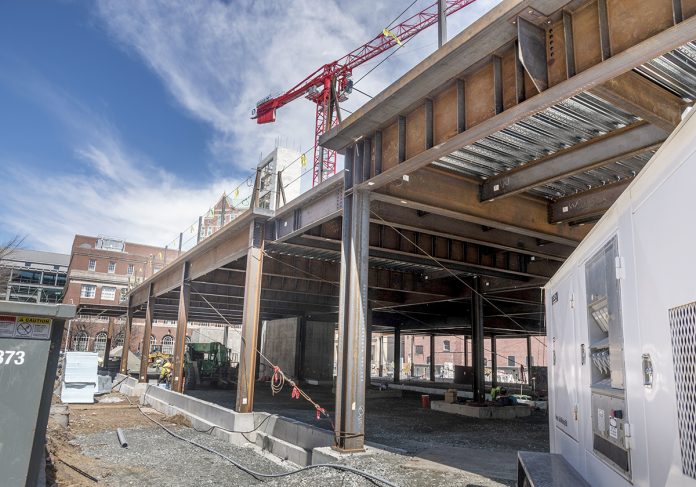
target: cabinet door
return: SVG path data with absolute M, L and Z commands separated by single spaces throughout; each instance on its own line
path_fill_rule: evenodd
M 574 294 L 573 283 L 573 275 L 564 278 L 556 288 L 551 290 L 551 299 L 548 308 L 551 339 L 553 376 L 554 404 L 554 418 L 551 418 L 553 424 L 572 438 L 577 441 L 578 435 L 578 387 L 579 367 L 575 336 L 575 309 L 577 298 Z

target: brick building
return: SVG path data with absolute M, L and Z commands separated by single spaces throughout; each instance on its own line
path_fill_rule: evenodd
M 67 274 L 68 280 L 63 303 L 80 305 L 78 309 L 107 310 L 122 309 L 125 315 L 125 301 L 128 290 L 160 270 L 164 265 L 178 256 L 178 251 L 174 250 L 128 242 L 115 238 L 76 235 L 73 242 Z M 108 319 L 104 316 L 89 316 L 80 313 L 70 324 L 70 333 L 65 335 L 64 343 L 69 340 L 69 350 L 101 351 L 105 347 Z M 162 346 L 166 350 L 172 347 L 176 331 L 176 322 L 158 321 L 153 326 L 151 344 Z M 144 324 L 141 320 L 134 320 L 130 344 L 131 350 L 138 352 L 141 348 Z M 117 319 L 115 323 L 113 346 L 123 345 L 122 329 L 126 320 Z
M 528 357 L 527 342 L 526 338 L 496 338 L 496 350 L 498 377 L 498 382 L 518 382 L 521 378 L 521 364 L 526 369 L 530 366 L 546 366 L 546 336 L 531 337 L 531 357 Z M 471 338 L 460 336 L 435 336 L 435 378 L 452 379 L 454 365 L 472 365 L 473 358 Z M 430 335 L 401 335 L 401 354 L 399 361 L 401 368 L 401 377 L 405 379 L 409 377 L 428 379 L 431 360 Z M 372 342 L 372 374 L 378 376 L 381 346 L 382 367 L 383 375 L 392 375 L 394 366 L 393 349 L 393 335 L 374 334 Z M 491 339 L 487 337 L 484 341 L 484 363 L 487 379 L 491 380 L 492 352 Z

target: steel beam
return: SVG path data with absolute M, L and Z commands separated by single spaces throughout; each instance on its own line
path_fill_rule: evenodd
M 346 191 L 344 202 L 340 297 L 339 306 L 339 341 L 336 396 L 336 447 L 343 451 L 362 451 L 364 447 L 365 386 L 366 380 L 365 373 L 368 301 L 368 257 L 369 235 L 369 194 L 364 191 L 352 191 L 352 173 L 346 170 L 345 183 Z M 346 149 L 345 163 L 347 168 L 355 167 L 354 148 Z
M 584 220 L 600 216 L 611 206 L 626 188 L 632 179 L 628 179 L 613 183 L 556 200 L 549 205 L 549 220 L 552 223 L 571 222 L 583 222 Z
M 374 200 L 380 201 L 440 215 L 457 220 L 464 221 L 575 247 L 586 233 L 584 229 L 552 225 L 547 222 L 547 208 L 545 202 L 516 195 L 503 202 L 481 203 L 479 199 L 479 185 L 459 175 L 442 170 L 427 168 L 410 175 L 410 182 L 393 183 L 371 195 Z
M 482 296 L 480 292 L 480 278 L 476 277 L 473 281 L 473 290 L 471 312 L 472 345 L 473 355 L 473 372 L 474 376 L 473 387 L 473 402 L 481 402 L 485 400 L 485 380 L 483 359 L 484 357 L 484 338 L 483 307 Z
M 659 147 L 668 135 L 662 129 L 643 122 L 638 123 L 576 145 L 488 179 L 481 186 L 481 201 L 488 201 L 516 194 L 576 174 L 634 156 Z
M 185 347 L 185 340 L 189 315 L 190 293 L 191 289 L 190 276 L 190 262 L 187 260 L 182 263 L 181 274 L 181 279 L 179 289 L 179 297 L 177 321 L 177 331 L 175 339 L 172 375 L 172 390 L 180 393 L 184 393 L 184 369 Z
M 360 186 L 374 190 L 428 165 L 442 157 L 471 144 L 573 96 L 602 84 L 640 65 L 696 39 L 696 15 L 680 23 L 628 48 L 606 60 L 584 70 L 574 76 L 551 87 L 545 91 L 522 102 L 436 145 L 432 149 L 416 154 L 400 164 L 385 171 Z M 323 136 L 322 143 L 333 149 L 339 149 L 346 137 L 341 131 L 343 127 L 339 126 Z M 353 131 L 353 126 L 345 131 Z
M 153 285 L 150 283 L 149 290 L 149 294 L 147 302 L 143 339 L 141 347 L 141 354 L 139 382 L 142 383 L 147 383 L 147 372 L 150 350 L 150 339 L 152 332 L 152 328 L 154 316 L 154 304 L 155 299 L 153 295 Z
M 638 116 L 669 133 L 681 122 L 681 115 L 686 103 L 677 96 L 669 92 L 635 72 L 629 71 L 590 90 L 594 94 L 604 99 L 613 105 L 637 116 Z
M 517 17 L 519 58 L 526 71 L 539 92 L 545 91 L 548 87 L 547 55 L 546 52 L 546 32 L 541 28 L 521 17 Z
M 123 335 L 124 339 L 120 364 L 120 373 L 124 375 L 128 375 L 128 357 L 130 349 L 130 340 L 133 316 L 132 300 L 132 296 L 129 296 L 126 318 L 126 322 L 123 331 Z
M 249 226 L 249 249 L 247 254 L 241 347 L 240 352 L 240 363 L 238 377 L 238 382 L 235 411 L 243 413 L 253 412 L 254 390 L 257 355 L 256 345 L 259 337 L 260 303 L 262 275 L 264 256 L 264 222 L 255 219 Z

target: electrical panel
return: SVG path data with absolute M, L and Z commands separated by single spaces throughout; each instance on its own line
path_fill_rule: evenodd
M 589 347 L 589 353 L 591 372 L 591 408 L 593 439 L 593 451 L 604 461 L 629 479 L 631 471 L 628 439 L 630 432 L 627 416 L 624 383 L 623 325 L 621 313 L 621 301 L 620 282 L 623 272 L 621 260 L 618 254 L 618 243 L 615 237 L 588 260 L 585 269 Z

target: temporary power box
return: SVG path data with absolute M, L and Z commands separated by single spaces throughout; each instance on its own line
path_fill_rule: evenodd
M 591 486 L 696 486 L 696 259 L 691 252 L 696 246 L 696 190 L 696 118 L 692 110 L 545 287 L 549 362 L 549 410 L 551 452 L 562 456 Z
M 46 429 L 51 401 L 65 320 L 75 316 L 76 306 L 70 305 L 0 302 L 0 484 L 10 486 L 36 486 L 42 475 Z

